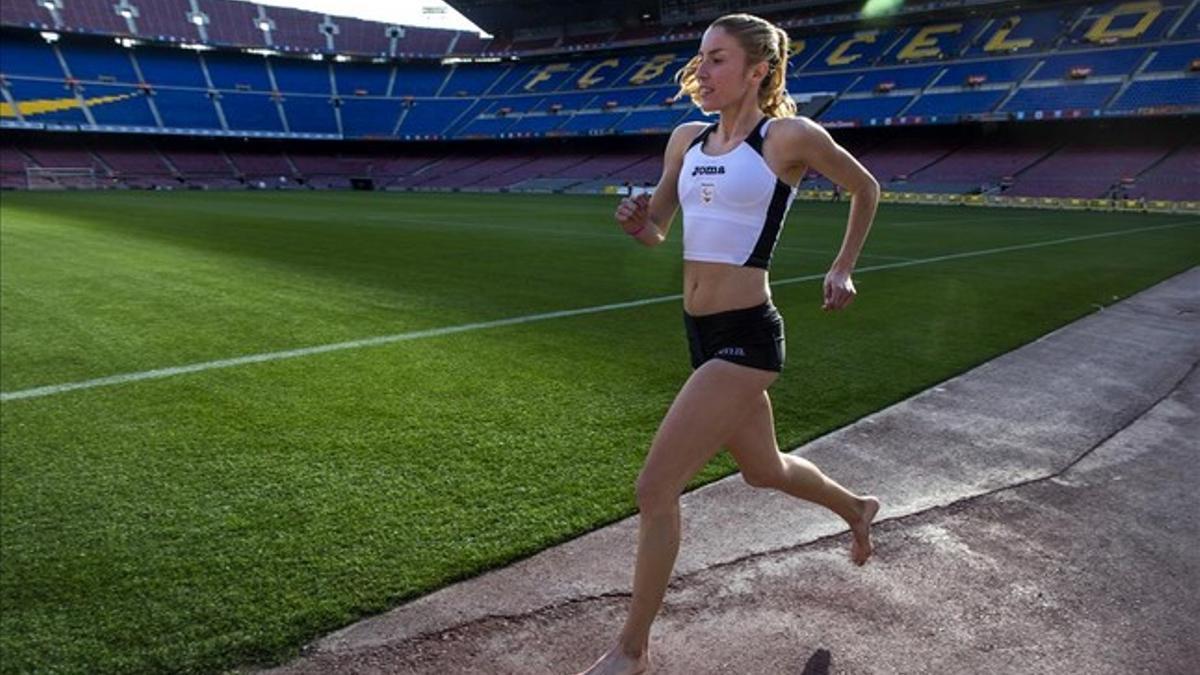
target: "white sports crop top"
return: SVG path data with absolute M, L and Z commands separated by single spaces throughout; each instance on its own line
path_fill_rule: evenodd
M 685 153 L 677 185 L 679 202 L 683 212 L 684 260 L 716 262 L 767 269 L 796 190 L 777 177 L 767 164 L 762 154 L 763 141 L 770 118 L 764 117 L 743 142 L 730 151 L 716 157 L 703 152 L 704 141 L 718 126 L 715 122 L 697 135 Z

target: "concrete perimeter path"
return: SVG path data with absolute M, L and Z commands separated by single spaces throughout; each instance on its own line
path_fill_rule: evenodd
M 862 569 L 848 561 L 850 533 L 833 513 L 778 492 L 752 489 L 737 474 L 682 496 L 683 537 L 675 574 L 650 638 L 654 674 L 981 673 L 1196 674 L 1200 669 L 1200 271 L 1199 266 L 794 451 L 858 493 L 878 495 L 884 504 L 873 531 L 875 557 Z M 269 673 L 573 674 L 587 667 L 612 643 L 627 613 L 638 527 L 637 515 L 524 560 L 435 592 L 382 615 L 355 624 L 308 645 L 303 658 Z

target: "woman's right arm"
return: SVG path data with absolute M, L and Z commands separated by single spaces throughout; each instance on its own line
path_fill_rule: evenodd
M 665 240 L 679 205 L 677 189 L 677 183 L 684 155 L 689 144 L 706 125 L 700 121 L 680 125 L 672 132 L 664 154 L 663 174 L 652 196 L 644 194 L 623 199 L 617 208 L 616 219 L 625 231 L 645 246 L 656 246 Z

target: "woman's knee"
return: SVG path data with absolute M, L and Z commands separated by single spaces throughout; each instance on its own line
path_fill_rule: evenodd
M 744 482 L 749 486 L 755 488 L 774 488 L 782 483 L 783 470 L 782 466 L 779 471 L 771 473 L 749 473 L 743 470 L 741 476 Z
M 746 484 L 755 488 L 777 488 L 787 482 L 787 473 L 788 469 L 784 455 L 776 449 L 772 452 L 764 452 L 762 458 L 755 461 L 748 459 L 745 452 L 738 452 L 735 456 L 741 469 L 741 477 Z
M 644 514 L 664 514 L 678 508 L 681 491 L 674 489 L 674 486 L 664 484 L 660 481 L 651 480 L 640 476 L 636 486 L 636 501 L 640 512 Z

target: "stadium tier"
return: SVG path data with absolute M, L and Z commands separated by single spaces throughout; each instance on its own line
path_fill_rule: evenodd
M 11 188 L 27 187 L 27 169 L 91 168 L 102 186 L 178 189 L 234 188 L 291 189 L 349 188 L 355 180 L 367 180 L 375 190 L 494 190 L 548 192 L 599 192 L 609 186 L 654 184 L 662 173 L 661 144 L 627 143 L 616 146 L 602 138 L 561 150 L 525 141 L 519 147 L 478 140 L 464 146 L 439 142 L 413 142 L 410 150 L 388 146 L 332 144 L 322 148 L 280 140 L 201 139 L 157 136 L 133 149 L 115 135 L 88 134 L 86 143 L 21 131 L 18 138 L 0 145 L 0 185 Z M 1102 199 L 1116 196 L 1162 200 L 1195 200 L 1200 194 L 1200 158 L 1195 131 L 1177 119 L 1154 135 L 1141 132 L 1138 120 L 1127 119 L 1101 132 L 1080 128 L 1030 126 L 1031 134 L 971 131 L 969 127 L 908 127 L 902 135 L 883 129 L 866 130 L 841 142 L 889 191 Z M 806 190 L 830 190 L 832 183 L 811 171 L 799 186 Z
M 166 42 L 266 48 L 289 52 L 344 53 L 370 56 L 439 57 L 451 52 L 477 54 L 485 52 L 491 40 L 481 40 L 475 33 L 394 25 L 280 7 L 225 0 L 128 0 L 117 3 L 106 0 L 5 0 L 2 21 L 5 25 L 82 34 L 101 34 Z
M 587 191 L 613 182 L 654 182 L 661 170 L 661 151 L 632 152 L 571 148 L 564 158 L 538 148 L 502 153 L 423 148 L 411 158 L 372 148 L 239 150 L 230 142 L 203 149 L 179 147 L 167 138 L 278 139 L 282 141 L 459 141 L 663 135 L 682 122 L 709 119 L 679 93 L 673 77 L 695 51 L 698 31 L 686 26 L 582 32 L 552 40 L 506 36 L 492 40 L 461 32 L 412 28 L 227 0 L 63 0 L 52 3 L 10 0 L 0 28 L 0 127 L 25 134 L 84 132 L 90 140 L 73 148 L 27 135 L 4 143 L 3 186 L 22 187 L 28 170 L 88 168 L 109 185 L 136 187 L 348 187 L 356 177 L 387 189 L 517 189 Z M 979 3 L 972 8 L 901 15 L 886 24 L 851 15 L 820 17 L 810 10 L 781 14 L 793 37 L 786 87 L 805 114 L 831 128 L 919 128 L 975 122 L 1029 123 L 1047 120 L 1193 116 L 1200 108 L 1200 0 L 1140 0 L 1135 2 L 1057 3 L 1013 10 L 1011 3 Z M 1166 167 L 1195 168 L 1194 138 L 1132 149 L 1046 140 L 1016 144 L 972 137 L 955 143 L 934 136 L 895 135 L 851 150 L 889 188 L 947 194 L 1004 190 L 1017 195 L 1105 196 L 1118 183 L 1144 197 L 1197 193 L 1195 180 L 1131 181 L 1137 175 L 1167 177 Z M 96 139 L 96 135 L 159 139 L 134 150 Z M 813 174 L 808 186 L 828 189 L 830 182 Z
M 50 40 L 31 30 L 6 28 L 0 46 L 5 103 L 0 122 L 7 126 L 222 135 L 423 139 L 664 133 L 683 121 L 703 118 L 688 100 L 674 101 L 673 75 L 691 55 L 693 43 L 485 63 L 333 58 L 272 52 L 251 33 L 232 30 L 238 16 L 274 21 L 278 36 L 297 35 L 301 12 L 219 0 L 206 0 L 206 13 L 221 20 L 208 25 L 219 43 L 258 47 L 256 54 L 233 48 L 184 49 L 159 43 L 118 43 L 91 35 L 61 34 Z M 955 123 L 965 119 L 1035 119 L 1200 111 L 1200 51 L 1196 4 L 1150 1 L 1008 12 L 996 7 L 989 16 L 794 36 L 787 85 L 801 104 L 822 95 L 832 98 L 812 115 L 831 126 Z M 104 13 L 104 5 L 66 0 L 63 16 L 81 21 Z M 154 17 L 188 6 L 167 2 Z

